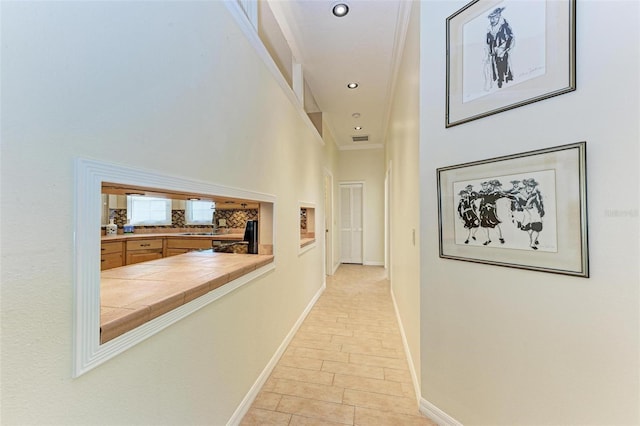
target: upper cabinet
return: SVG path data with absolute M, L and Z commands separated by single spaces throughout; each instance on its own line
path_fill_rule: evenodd
M 127 207 L 127 203 L 126 196 L 122 195 L 115 195 L 109 194 L 108 197 L 108 208 L 111 209 L 126 209 Z
M 243 203 L 227 202 L 222 203 L 216 203 L 216 210 L 239 210 L 258 209 L 260 204 L 256 203 Z

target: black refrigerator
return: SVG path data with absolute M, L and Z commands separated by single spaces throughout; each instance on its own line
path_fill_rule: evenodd
M 248 242 L 248 254 L 258 254 L 258 220 L 247 220 L 244 236 L 244 241 Z

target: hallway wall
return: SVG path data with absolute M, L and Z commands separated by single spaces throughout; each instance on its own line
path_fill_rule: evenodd
M 402 59 L 399 67 L 391 110 L 386 147 L 386 169 L 390 168 L 390 263 L 389 267 L 392 292 L 404 332 L 415 376 L 415 382 L 420 376 L 420 186 L 419 165 L 420 85 L 420 2 L 414 2 L 411 12 Z
M 315 202 L 317 217 L 323 217 L 323 145 L 316 131 L 281 88 L 239 28 L 222 1 L 147 2 L 1 2 L 2 35 L 1 285 L 1 421 L 2 425 L 226 424 L 291 328 L 323 284 L 323 251 L 320 244 L 299 256 L 299 201 Z M 275 270 L 225 296 L 76 379 L 71 379 L 74 267 L 74 159 L 80 156 L 190 179 L 275 195 Z
M 444 125 L 445 107 L 445 19 L 467 4 L 466 0 L 422 2 L 421 21 L 421 140 L 420 144 L 421 192 L 424 208 L 421 212 L 421 330 L 422 398 L 465 425 L 574 424 L 639 425 L 639 271 L 639 127 L 639 3 L 635 1 L 577 1 L 577 91 L 447 129 Z M 589 279 L 471 263 L 439 258 L 436 168 L 587 140 L 588 217 L 591 275 Z
M 384 149 L 363 149 L 361 150 L 341 150 L 338 155 L 338 182 L 364 182 L 363 217 L 364 234 L 363 239 L 363 264 L 368 265 L 384 265 Z M 336 193 L 337 208 L 338 215 L 340 210 L 338 194 Z

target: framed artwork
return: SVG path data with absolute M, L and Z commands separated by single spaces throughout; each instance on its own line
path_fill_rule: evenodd
M 576 17 L 576 0 L 474 0 L 446 19 L 446 48 L 447 56 L 446 107 L 445 127 L 450 127 L 572 91 L 576 90 L 576 51 L 575 47 Z
M 440 257 L 452 259 L 585 277 L 589 277 L 588 258 L 586 183 L 586 141 L 567 145 L 490 159 L 441 168 L 437 169 L 439 220 Z

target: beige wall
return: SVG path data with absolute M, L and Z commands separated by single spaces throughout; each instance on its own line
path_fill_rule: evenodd
M 364 234 L 363 261 L 365 265 L 384 265 L 384 259 L 384 149 L 361 149 L 359 150 L 340 150 L 338 159 L 338 178 L 340 182 L 364 182 L 363 217 Z M 340 207 L 338 202 L 338 212 Z
M 554 425 L 562 424 L 639 425 L 639 249 L 638 245 L 639 145 L 639 3 L 635 1 L 579 1 L 577 7 L 577 91 L 448 129 L 444 129 L 445 81 L 445 19 L 466 4 L 467 0 L 423 1 L 421 15 L 421 134 L 420 153 L 422 210 L 421 217 L 422 398 L 464 424 L 516 425 L 521 424 Z M 435 168 L 570 143 L 587 140 L 588 215 L 591 277 L 587 279 L 443 259 L 439 259 Z
M 420 377 L 420 252 L 419 236 L 420 224 L 419 133 L 419 70 L 420 2 L 415 2 L 412 9 L 401 64 L 398 73 L 391 112 L 386 150 L 387 159 L 386 164 L 390 178 L 390 275 L 392 292 L 395 299 L 416 378 Z
M 2 2 L 2 144 L 1 183 L 2 284 L 1 407 L 3 425 L 176 424 L 225 424 L 323 283 L 322 251 L 319 246 L 299 256 L 299 200 L 316 203 L 318 216 L 323 216 L 323 146 L 297 106 L 293 105 L 248 43 L 223 2 Z M 218 300 L 78 378 L 72 379 L 72 324 L 74 272 L 73 239 L 74 158 L 87 157 L 181 177 L 275 195 L 275 270 Z

